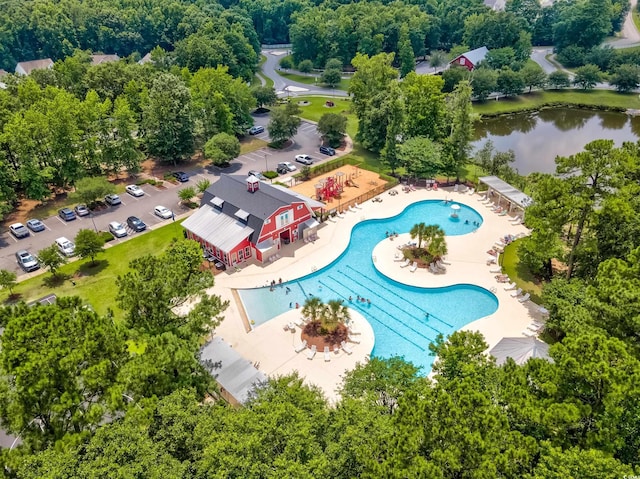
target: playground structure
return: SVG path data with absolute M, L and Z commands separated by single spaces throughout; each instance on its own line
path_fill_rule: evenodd
M 327 202 L 331 202 L 335 198 L 339 199 L 344 192 L 344 187 L 359 187 L 357 183 L 353 180 L 358 177 L 359 169 L 353 169 L 355 170 L 346 175 L 343 171 L 338 171 L 333 175 L 326 176 L 314 185 L 316 199 Z

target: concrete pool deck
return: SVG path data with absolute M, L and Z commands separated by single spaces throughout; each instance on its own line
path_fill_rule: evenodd
M 367 321 L 352 308 L 351 312 L 360 334 L 360 344 L 350 344 L 354 354 L 348 355 L 342 351 L 326 363 L 321 350 L 313 360 L 307 360 L 305 351 L 296 354 L 294 347 L 301 343 L 299 329 L 293 334 L 283 327 L 300 316 L 299 310 L 293 309 L 263 324 L 248 332 L 242 318 L 245 313 L 234 297 L 232 289 L 265 286 L 275 280 L 289 281 L 308 274 L 327 265 L 339 256 L 349 244 L 352 227 L 366 219 L 383 218 L 396 215 L 413 202 L 431 199 L 448 200 L 470 206 L 483 217 L 483 224 L 472 234 L 447 237 L 447 273 L 436 275 L 420 268 L 412 273 L 409 268 L 401 268 L 394 257 L 398 247 L 409 240 L 408 232 L 392 240 L 382 238 L 372 253 L 375 266 L 380 272 L 395 280 L 406 284 L 424 287 L 439 287 L 457 284 L 473 284 L 493 291 L 500 303 L 496 312 L 466 325 L 461 329 L 482 332 L 491 349 L 503 337 L 521 336 L 527 325 L 541 316 L 537 305 L 530 302 L 521 303 L 504 290 L 506 283 L 498 283 L 492 270 L 497 265 L 487 265 L 488 252 L 498 239 L 508 234 L 528 234 L 526 227 L 512 224 L 509 216 L 499 216 L 479 201 L 480 196 L 453 192 L 449 188 L 436 191 L 421 189 L 407 193 L 396 187 L 397 195 L 381 194 L 382 202 L 368 201 L 355 210 L 344 213 L 344 217 L 323 223 L 318 230 L 318 239 L 313 243 L 283 246 L 280 252 L 281 258 L 267 265 L 249 264 L 237 271 L 230 271 L 216 276 L 215 285 L 209 292 L 230 301 L 224 320 L 214 334 L 221 337 L 268 376 L 276 376 L 298 371 L 308 384 L 315 384 L 322 389 L 329 400 L 334 401 L 338 398 L 337 390 L 346 371 L 367 360 L 374 344 L 373 331 Z

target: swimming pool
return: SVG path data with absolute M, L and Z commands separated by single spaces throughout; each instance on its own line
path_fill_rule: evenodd
M 426 200 L 411 204 L 397 216 L 381 219 L 366 220 L 353 227 L 349 244 L 344 252 L 329 265 L 313 273 L 275 287 L 272 291 L 267 287 L 238 290 L 248 316 L 256 327 L 294 307 L 297 302 L 301 307 L 306 298 L 313 294 L 323 300 L 342 299 L 369 321 L 375 334 L 375 345 L 371 355 L 381 357 L 402 356 L 428 373 L 434 358 L 430 355 L 428 346 L 440 332 L 446 336 L 470 322 L 495 312 L 498 306 L 497 298 L 488 291 L 477 286 L 464 284 L 441 288 L 420 288 L 399 283 L 379 273 L 372 260 L 372 251 L 377 244 L 386 238 L 386 232 L 407 233 L 416 223 L 437 224 L 450 236 L 471 233 L 482 221 L 482 217 L 472 208 L 462 204 L 456 219 L 451 217 L 451 205 L 439 200 Z M 372 304 L 357 302 L 357 296 L 369 299 Z

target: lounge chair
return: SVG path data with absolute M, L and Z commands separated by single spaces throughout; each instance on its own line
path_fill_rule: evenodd
M 293 322 L 294 324 L 300 328 L 302 328 L 304 326 L 304 322 L 302 318 L 296 318 Z
M 298 353 L 302 351 L 307 348 L 307 340 L 303 340 L 303 341 L 300 345 L 295 348 L 295 352 Z
M 475 192 L 475 188 L 470 188 L 468 192 L 469 195 L 473 195 Z
M 327 362 L 331 361 L 329 346 L 325 346 L 324 349 L 324 361 Z
M 468 188 L 464 185 L 460 185 L 459 190 L 458 188 L 459 193 L 464 194 L 467 192 Z
M 314 357 L 317 351 L 317 349 L 316 345 L 313 345 L 310 350 L 307 351 L 307 358 L 308 360 L 312 360 Z
M 351 337 L 350 335 L 349 337 L 349 341 L 355 344 L 360 344 L 360 339 Z
M 523 303 L 529 300 L 530 296 L 530 293 L 526 293 L 526 294 L 517 300 L 521 303 Z
M 443 258 L 441 258 L 440 261 L 443 265 L 451 265 L 451 263 L 447 261 Z
M 355 212 L 356 212 L 356 209 L 351 205 L 349 205 L 348 209 L 350 210 L 348 211 Z
M 511 222 L 512 225 L 516 226 L 522 224 L 522 220 L 520 218 L 519 220 Z
M 532 330 L 525 329 L 522 333 L 524 336 L 531 337 L 537 336 L 538 333 L 536 332 L 530 331 Z
M 494 256 L 488 256 L 486 262 L 487 265 L 496 264 L 497 262 L 497 258 Z
M 402 268 L 409 266 L 411 264 L 411 260 L 408 258 L 406 258 L 405 262 L 401 264 L 400 265 L 401 269 Z
M 502 271 L 502 267 L 498 267 L 500 266 L 493 268 L 488 271 L 491 273 L 501 273 Z
M 438 260 L 439 261 L 435 261 L 434 263 L 437 269 L 441 270 L 442 272 L 446 272 L 446 267 L 442 262 Z
M 522 220 L 522 216 L 518 215 L 520 216 L 517 216 L 509 220 L 509 221 L 514 222 L 520 221 Z
M 357 201 L 355 204 L 356 205 L 354 205 L 356 209 L 362 209 L 362 208 L 358 203 Z
M 418 267 L 417 261 L 416 263 L 415 260 L 411 266 L 410 271 L 411 273 L 415 272 Z
M 507 286 L 504 287 L 504 290 L 507 291 L 515 290 L 517 285 L 514 281 Z
M 349 355 L 353 354 L 353 350 L 349 347 L 345 341 L 344 340 L 341 344 L 341 349 L 346 353 Z
M 477 198 L 477 200 L 483 202 L 481 201 L 485 201 L 489 198 L 488 197 L 487 193 L 485 193 L 481 195 Z
M 354 330 L 356 329 L 349 328 L 349 334 L 350 336 L 361 335 L 361 332 L 358 330 Z
M 537 323 L 531 323 L 525 328 L 527 329 L 537 333 L 537 332 L 541 331 L 544 327 L 544 325 Z
M 455 184 L 454 187 L 453 191 L 456 192 L 460 191 L 459 190 L 459 184 Z
M 522 292 L 522 290 L 523 289 L 519 288 L 517 290 L 512 292 L 510 295 L 510 296 L 515 298 L 519 296 Z

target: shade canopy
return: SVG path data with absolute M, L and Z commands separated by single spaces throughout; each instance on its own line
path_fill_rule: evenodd
M 453 204 L 451 207 L 452 210 L 456 210 L 456 211 L 461 209 L 460 205 L 456 204 Z
M 495 347 L 491 350 L 489 354 L 495 357 L 498 365 L 504 364 L 508 358 L 512 358 L 519 365 L 526 363 L 529 359 L 536 358 L 544 359 L 553 362 L 549 355 L 549 345 L 546 343 L 534 337 L 516 337 L 514 338 L 504 338 L 497 343 Z

